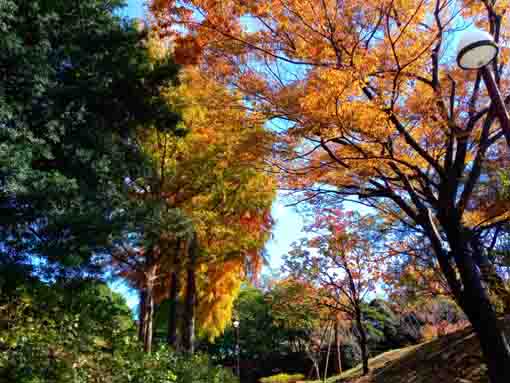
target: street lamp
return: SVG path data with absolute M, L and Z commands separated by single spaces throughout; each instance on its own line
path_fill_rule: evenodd
M 476 69 L 480 69 L 491 63 L 497 56 L 499 49 L 492 36 L 487 32 L 477 29 L 473 29 L 465 32 L 459 42 L 458 47 L 457 60 L 458 64 L 461 68 L 467 70 Z
M 499 48 L 492 35 L 484 31 L 477 29 L 472 29 L 465 32 L 459 42 L 457 53 L 457 62 L 460 68 L 467 70 L 480 70 L 483 79 L 500 121 L 501 127 L 505 136 L 508 145 L 510 146 L 510 118 L 504 101 L 488 65 L 498 56 Z
M 236 342 L 235 346 L 236 362 L 236 374 L 239 378 L 240 376 L 240 355 L 239 334 L 239 329 L 240 321 L 236 319 L 236 320 L 233 321 L 233 326 L 235 329 L 235 336 Z

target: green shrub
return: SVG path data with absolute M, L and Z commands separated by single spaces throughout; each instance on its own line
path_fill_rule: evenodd
M 260 383 L 294 383 L 305 379 L 305 376 L 302 374 L 289 374 L 282 373 L 268 377 L 262 378 L 260 379 Z
M 35 343 L 30 340 L 26 343 L 21 342 L 10 349 L 9 356 L 0 351 L 0 383 L 8 382 L 25 383 L 87 383 L 91 382 L 102 383 L 239 383 L 238 379 L 229 370 L 213 365 L 207 356 L 202 354 L 197 354 L 191 357 L 176 353 L 164 346 L 150 354 L 144 353 L 135 338 L 127 338 L 125 344 L 112 353 L 97 350 L 91 353 L 85 354 L 63 348 L 54 359 L 48 359 L 48 350 L 54 346 L 43 342 Z
M 119 355 L 113 368 L 114 374 L 112 374 L 112 383 L 226 383 L 239 383 L 237 378 L 230 371 L 212 364 L 207 356 L 203 354 L 197 354 L 190 357 L 176 353 L 164 346 L 149 355 L 142 352 L 135 353 L 131 352 Z
M 190 357 L 176 353 L 164 345 L 150 354 L 144 353 L 136 335 L 136 330 L 129 309 L 123 300 L 109 289 L 107 285 L 94 281 L 75 282 L 72 289 L 56 284 L 49 285 L 34 280 L 29 284 L 28 277 L 20 287 L 10 280 L 9 291 L 2 282 L 2 271 L 0 267 L 0 383 L 172 383 L 238 383 L 238 379 L 228 370 L 214 365 L 206 355 L 198 354 Z

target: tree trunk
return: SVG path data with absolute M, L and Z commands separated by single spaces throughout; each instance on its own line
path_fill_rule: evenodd
M 150 345 L 148 345 L 148 338 L 149 336 L 148 331 L 149 333 L 150 311 L 149 307 L 150 305 L 150 298 L 149 293 L 147 288 L 146 287 L 145 294 L 144 305 L 144 309 L 143 314 L 144 312 L 143 327 L 143 343 L 144 351 L 146 352 L 150 352 Z M 150 335 L 150 339 L 152 340 L 152 335 Z
M 144 351 L 150 354 L 152 350 L 153 330 L 154 303 L 154 287 L 155 269 L 151 268 L 146 277 L 146 285 L 145 308 L 145 328 L 144 347 Z
M 496 313 L 484 287 L 482 285 L 480 276 L 472 257 L 468 252 L 458 250 L 453 252 L 454 259 L 455 259 L 464 288 L 461 295 L 460 304 L 470 321 L 479 339 L 482 351 L 488 366 L 488 372 L 491 383 L 497 383 L 510 382 L 510 348 L 503 327 L 497 319 Z
M 139 331 L 138 336 L 140 343 L 144 343 L 145 335 L 145 298 L 146 294 L 145 289 L 141 289 L 140 292 L 139 314 Z
M 194 354 L 195 317 L 196 293 L 195 269 L 198 252 L 198 246 L 196 234 L 193 234 L 188 247 L 187 278 L 186 295 L 184 305 L 183 337 L 183 350 L 189 354 Z
M 358 338 L 361 350 L 362 361 L 363 369 L 363 375 L 367 375 L 369 372 L 368 361 L 367 338 L 366 332 L 362 323 L 362 314 L 360 308 L 356 308 L 356 326 L 359 334 Z
M 331 351 L 331 345 L 334 332 L 333 333 L 333 328 L 330 328 L 329 331 L 329 335 L 327 352 L 325 365 L 324 374 L 324 381 L 325 383 L 328 375 L 328 373 L 329 362 Z
M 316 372 L 317 381 L 321 379 L 319 366 L 317 361 L 314 358 L 313 362 L 314 368 Z
M 314 365 L 312 365 L 307 374 L 306 377 L 312 379 L 312 375 L 314 370 Z
M 340 324 L 338 320 L 337 320 L 335 324 L 335 340 L 337 359 L 337 373 L 340 374 L 342 373 L 342 369 L 341 350 L 340 339 L 339 328 Z
M 473 251 L 473 258 L 480 271 L 482 280 L 488 287 L 493 294 L 495 294 L 502 304 L 504 313 L 510 313 L 510 292 L 506 287 L 504 280 L 499 276 L 494 265 L 489 259 L 487 253 L 480 243 L 479 239 L 474 235 L 471 243 Z
M 169 346 L 177 348 L 177 306 L 178 302 L 179 282 L 179 276 L 177 272 L 171 272 L 171 281 L 169 299 L 170 299 L 169 306 L 168 332 L 167 342 Z
M 447 234 L 449 243 L 452 251 L 447 254 L 442 248 L 440 241 L 440 235 L 429 217 L 430 225 L 434 232 L 429 231 L 428 235 L 431 240 L 442 271 L 457 302 L 467 316 L 478 336 L 483 355 L 487 363 L 489 379 L 493 383 L 499 383 L 510 382 L 510 348 L 503 328 L 498 321 L 494 308 L 483 285 L 473 257 L 468 250 L 466 238 L 466 233 L 462 233 L 454 223 L 449 222 L 449 216 L 444 216 L 444 226 L 449 228 Z M 459 280 L 451 263 L 452 255 L 458 270 L 461 280 Z M 477 245 L 472 248 L 477 251 Z M 479 255 L 475 253 L 474 258 Z

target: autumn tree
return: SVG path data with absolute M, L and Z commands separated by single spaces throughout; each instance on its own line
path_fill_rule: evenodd
M 193 351 L 196 320 L 202 334 L 213 338 L 221 334 L 230 320 L 233 301 L 239 290 L 241 282 L 248 274 L 256 276 L 262 264 L 261 249 L 268 237 L 272 222 L 270 211 L 275 189 L 273 177 L 261 172 L 271 136 L 262 126 L 263 119 L 259 114 L 246 112 L 240 105 L 240 97 L 216 82 L 205 77 L 196 69 L 189 67 L 182 72 L 179 86 L 164 90 L 169 103 L 174 106 L 182 117 L 180 128 L 189 133 L 183 138 L 156 130 L 139 132 L 138 143 L 154 162 L 156 171 L 153 175 L 130 180 L 135 198 L 160 206 L 160 222 L 179 212 L 181 216 L 180 222 L 188 221 L 187 229 L 172 230 L 169 225 L 161 227 L 153 242 L 154 251 L 143 250 L 143 261 L 150 270 L 155 285 L 150 294 L 157 303 L 170 298 L 168 341 L 175 346 L 177 337 L 176 299 L 182 298 L 184 311 L 181 323 L 181 342 L 184 350 Z M 136 269 L 125 276 L 134 281 L 139 279 Z M 149 303 L 144 303 L 149 313 L 153 312 Z M 180 220 L 173 220 L 174 229 Z M 139 286 L 145 288 L 146 282 Z
M 377 281 L 381 273 L 378 263 L 383 259 L 377 256 L 377 240 L 374 240 L 373 220 L 369 217 L 362 217 L 351 212 L 320 210 L 314 223 L 307 228 L 309 236 L 298 243 L 286 258 L 286 267 L 292 274 L 320 287 L 320 296 L 317 305 L 323 305 L 331 309 L 339 315 L 342 314 L 355 324 L 356 336 L 361 350 L 364 374 L 368 374 L 368 340 L 366 324 L 364 319 L 363 308 L 367 295 L 374 292 Z
M 262 126 L 263 119 L 259 114 L 246 112 L 241 106 L 239 95 L 231 92 L 220 84 L 206 78 L 194 68 L 187 68 L 174 95 L 175 103 L 181 107 L 184 126 L 191 131 L 174 154 L 176 161 L 174 184 L 166 189 L 166 202 L 172 206 L 179 206 L 192 221 L 201 254 L 188 274 L 188 279 L 197 274 L 196 284 L 197 290 L 197 320 L 203 334 L 213 338 L 221 334 L 230 320 L 233 301 L 239 290 L 241 281 L 249 274 L 253 276 L 257 275 L 262 265 L 262 248 L 268 237 L 272 222 L 270 209 L 274 195 L 275 186 L 273 178 L 262 171 L 268 145 L 271 141 L 271 136 Z
M 482 182 L 492 164 L 503 164 L 508 151 L 502 130 L 479 73 L 463 71 L 456 66 L 452 46 L 459 30 L 472 23 L 489 31 L 501 48 L 501 55 L 492 64 L 496 82 L 504 94 L 507 87 L 508 1 L 462 0 L 361 1 L 357 0 L 308 2 L 297 0 L 274 0 L 220 1 L 189 0 L 178 2 L 153 0 L 151 9 L 161 34 L 186 32 L 188 52 L 199 53 L 198 61 L 214 75 L 243 91 L 250 107 L 265 112 L 268 117 L 282 120 L 281 161 L 279 165 L 288 176 L 286 187 L 304 192 L 304 199 L 327 193 L 335 195 L 339 201 L 353 199 L 373 207 L 423 235 L 433 249 L 433 254 L 456 300 L 465 312 L 479 337 L 492 382 L 510 381 L 510 350 L 507 338 L 498 320 L 486 286 L 482 281 L 482 273 L 489 271 L 485 249 L 488 245 L 486 234 L 496 235 L 496 227 L 508 221 L 507 210 L 497 209 L 497 202 L 488 198 Z
M 321 287 L 315 286 L 305 279 L 291 276 L 276 283 L 268 293 L 267 298 L 270 305 L 274 324 L 280 332 L 287 333 L 288 341 L 294 351 L 304 353 L 311 362 L 317 379 L 326 379 L 333 343 L 336 347 L 337 369 L 341 370 L 341 357 L 340 346 L 342 335 L 347 332 L 346 318 L 335 310 L 332 310 L 330 306 L 321 304 L 324 297 L 321 291 Z M 326 357 L 324 362 L 323 352 L 326 348 Z M 321 365 L 324 365 L 324 371 L 321 375 Z

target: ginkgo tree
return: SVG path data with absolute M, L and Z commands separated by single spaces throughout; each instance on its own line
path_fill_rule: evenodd
M 453 47 L 458 31 L 472 24 L 489 31 L 501 48 L 499 57 L 492 64 L 496 82 L 505 96 L 508 88 L 508 1 L 474 0 L 435 0 L 383 1 L 335 0 L 312 1 L 292 0 L 186 0 L 177 2 L 152 0 L 151 9 L 160 34 L 181 34 L 182 49 L 211 74 L 242 91 L 250 102 L 246 104 L 283 123 L 278 165 L 286 176 L 286 187 L 303 193 L 306 200 L 322 194 L 333 194 L 339 202 L 352 199 L 373 207 L 424 236 L 428 242 L 453 295 L 468 317 L 479 338 L 492 383 L 510 381 L 510 346 L 489 297 L 490 285 L 482 284 L 482 273 L 491 272 L 486 250 L 491 237 L 500 235 L 497 228 L 508 222 L 508 211 L 493 208 L 498 202 L 489 199 L 481 182 L 492 165 L 503 163 L 508 151 L 500 125 L 479 73 L 463 71 L 456 65 Z

